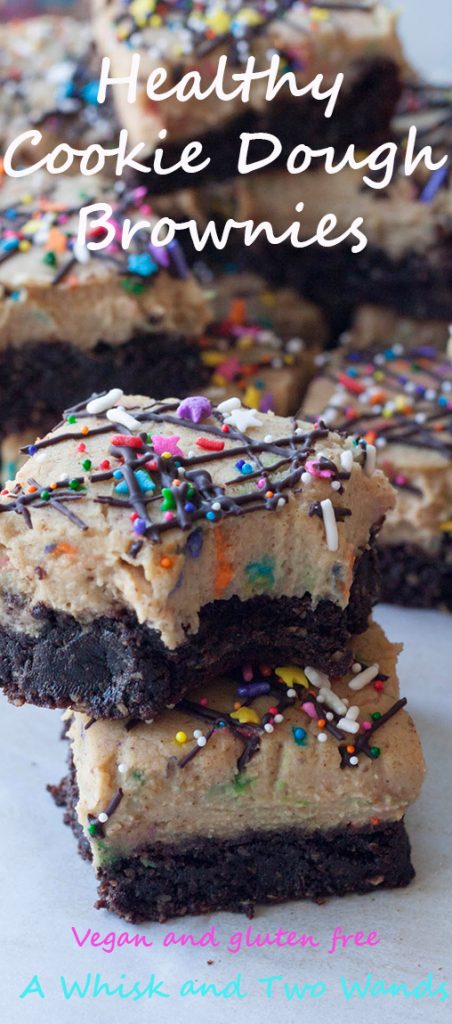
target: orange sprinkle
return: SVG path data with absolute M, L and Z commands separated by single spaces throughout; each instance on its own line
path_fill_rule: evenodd
M 380 823 L 380 819 L 377 817 L 372 817 L 370 820 L 371 824 L 373 825 L 377 825 Z
M 316 721 L 319 728 L 324 728 L 326 724 L 326 720 L 324 719 L 320 719 Z
M 273 497 L 274 496 L 274 492 L 270 490 L 269 490 L 265 493 L 265 497 L 269 499 Z
M 37 491 L 37 487 L 33 485 L 31 485 L 27 488 L 29 494 L 30 493 L 34 493 Z
M 181 482 L 179 479 L 174 479 L 172 482 L 172 486 L 180 486 Z
M 53 482 L 49 485 L 51 490 L 55 490 L 58 488 L 58 484 L 55 482 Z
M 78 549 L 74 547 L 70 544 L 66 542 L 59 542 L 52 553 L 54 557 L 65 554 L 70 555 L 75 555 L 78 553 Z
M 214 594 L 216 598 L 220 597 L 234 577 L 234 572 L 231 564 L 227 556 L 227 546 L 221 528 L 217 527 L 214 531 L 214 537 L 216 549 L 216 556 L 217 560 L 214 585 Z
M 231 302 L 228 317 L 229 322 L 236 325 L 244 325 L 246 313 L 245 299 L 237 298 Z
M 65 234 L 57 227 L 54 227 L 50 229 L 46 243 L 46 249 L 58 253 L 64 253 L 67 248 L 67 239 Z
M 160 564 L 162 568 L 166 569 L 170 569 L 172 567 L 173 563 L 172 559 L 171 558 L 167 556 L 163 556 L 160 560 Z
M 346 750 L 347 752 L 351 754 L 355 752 L 355 747 L 352 745 L 347 745 Z
M 87 425 L 83 425 L 81 429 L 81 433 L 86 436 L 89 432 L 89 428 Z

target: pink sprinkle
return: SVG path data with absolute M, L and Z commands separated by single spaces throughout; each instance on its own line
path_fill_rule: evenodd
M 406 484 L 407 480 L 405 476 L 401 474 L 397 474 L 394 479 L 394 481 L 397 485 L 402 486 Z
M 77 447 L 77 451 L 80 452 L 85 452 L 86 450 L 86 446 L 84 443 L 80 443 Z
M 266 486 L 266 481 L 264 478 L 260 478 L 257 482 L 257 485 L 259 489 L 261 489 Z
M 362 728 L 367 731 L 371 729 L 372 727 L 372 723 L 366 720 L 362 724 Z
M 207 706 L 208 705 L 208 701 L 207 697 L 200 698 L 199 703 L 199 704 L 203 706 Z
M 170 511 L 169 511 L 165 513 L 164 517 L 166 521 L 172 521 L 174 518 L 174 513 Z
M 307 460 L 305 465 L 307 470 L 313 477 L 320 478 L 331 478 L 333 475 L 333 471 L 330 469 L 321 469 L 318 462 L 316 462 L 313 460 Z
M 315 707 L 312 702 L 307 702 L 302 704 L 302 709 L 310 718 L 315 719 L 317 718 L 317 712 Z

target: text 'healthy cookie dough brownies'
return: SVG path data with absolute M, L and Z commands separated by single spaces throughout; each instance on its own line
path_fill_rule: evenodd
M 380 351 L 348 350 L 322 357 L 318 378 L 313 382 L 303 405 L 304 415 L 319 417 L 331 427 L 346 431 L 360 442 L 370 442 L 376 446 L 378 462 L 397 490 L 397 505 L 389 514 L 377 544 L 382 572 L 382 597 L 396 603 L 421 606 L 445 605 L 452 609 L 452 363 L 445 353 L 437 352 L 432 346 L 412 347 L 396 344 Z
M 295 660 L 336 675 L 350 665 L 349 634 L 364 630 L 378 591 L 372 542 L 395 498 L 384 474 L 375 469 L 375 447 L 358 447 L 325 428 L 250 410 L 234 397 L 214 409 L 204 396 L 160 402 L 115 391 L 79 404 L 67 413 L 61 426 L 29 449 L 30 458 L 0 495 L 0 556 L 2 560 L 0 679 L 10 700 L 84 710 L 97 717 L 151 717 L 179 698 L 196 679 L 200 683 L 250 657 L 258 645 L 262 657 Z
M 396 671 L 397 646 L 389 643 L 380 628 L 372 624 L 366 633 L 352 640 L 353 669 L 332 679 L 310 668 L 261 662 L 257 646 L 252 661 L 231 677 L 218 680 L 208 691 L 198 689 L 154 723 L 89 721 L 84 715 L 67 712 L 72 764 L 70 775 L 51 792 L 66 809 L 65 819 L 77 834 L 81 855 L 93 858 L 99 884 L 99 905 L 131 920 L 161 919 L 192 913 L 234 910 L 252 915 L 255 903 L 306 897 L 314 899 L 404 885 L 414 876 L 403 818 L 408 806 L 417 798 L 423 776 L 423 759 L 416 731 L 400 700 Z
M 214 0 L 183 0 L 179 3 L 125 0 L 92 0 L 94 30 L 100 52 L 110 58 L 109 78 L 127 78 L 131 72 L 132 55 L 140 56 L 136 102 L 127 103 L 128 85 L 115 85 L 112 92 L 120 123 L 128 129 L 131 143 L 144 143 L 150 153 L 162 143 L 158 133 L 164 128 L 168 134 L 163 143 L 168 166 L 175 162 L 187 140 L 201 140 L 211 161 L 205 173 L 215 181 L 236 172 L 240 131 L 275 131 L 286 152 L 297 141 L 314 145 L 341 144 L 371 145 L 376 139 L 383 141 L 387 135 L 389 122 L 400 93 L 400 73 L 406 68 L 393 14 L 381 4 L 354 6 L 332 2 L 321 7 L 295 0 L 286 0 L 278 6 L 270 1 L 242 3 L 229 0 L 221 5 Z M 305 87 L 320 74 L 324 75 L 322 90 L 330 89 L 338 73 L 345 76 L 333 117 L 324 118 L 324 103 L 309 96 L 293 97 L 287 85 L 273 100 L 266 101 L 266 81 L 262 78 L 250 84 L 249 100 L 243 103 L 233 76 L 243 74 L 249 57 L 255 58 L 255 72 L 266 72 L 272 58 L 279 58 L 276 77 L 290 71 L 298 89 Z M 168 79 L 156 89 L 158 95 L 175 87 L 187 72 L 200 74 L 204 92 L 214 82 L 221 57 L 228 58 L 224 78 L 226 95 L 236 91 L 234 99 L 226 100 L 213 92 L 207 98 L 182 101 L 174 95 L 158 100 L 146 93 L 148 76 L 163 67 Z M 185 187 L 184 173 L 167 178 L 153 177 L 153 188 Z
M 204 378 L 196 339 L 210 318 L 203 291 L 189 273 L 180 247 L 174 242 L 163 248 L 152 248 L 148 235 L 135 234 L 129 249 L 122 249 L 119 240 L 95 252 L 78 243 L 79 209 L 94 202 L 109 202 L 117 231 L 126 217 L 134 223 L 151 210 L 143 188 L 129 189 L 120 182 L 115 190 L 98 178 L 34 175 L 31 180 L 5 180 L 0 191 L 0 437 L 13 433 L 46 431 L 58 420 L 62 408 L 74 404 L 84 393 L 114 386 L 119 378 L 128 390 L 144 390 L 144 384 L 164 396 L 175 392 L 184 394 Z M 100 239 L 94 228 L 87 241 Z

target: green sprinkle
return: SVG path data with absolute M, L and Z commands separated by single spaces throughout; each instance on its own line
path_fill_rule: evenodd
M 97 826 L 95 822 L 89 824 L 87 829 L 88 833 L 92 836 L 96 836 Z
M 132 279 L 126 278 L 120 282 L 123 289 L 128 292 L 132 294 L 140 294 L 144 291 L 146 286 L 143 282 Z
M 48 251 L 44 256 L 42 262 L 47 265 L 54 267 L 57 265 L 57 261 L 55 253 L 52 251 Z
M 378 721 L 381 717 L 381 713 L 378 711 L 377 711 L 371 714 L 372 721 Z
M 67 419 L 68 424 L 72 424 L 70 425 L 77 423 L 77 419 L 75 415 L 72 414 L 68 416 Z
M 87 471 L 89 471 L 91 469 L 92 465 L 91 460 L 89 459 L 85 459 L 82 463 L 82 468 Z
M 75 478 L 69 481 L 69 488 L 75 491 L 79 491 L 81 489 L 81 485 L 80 481 Z
M 175 510 L 177 507 L 174 495 L 171 488 L 162 488 L 162 492 L 163 502 L 161 506 L 161 511 L 168 511 Z
M 50 491 L 46 490 L 42 490 L 40 494 L 41 500 L 45 501 L 49 501 L 51 497 Z
M 372 746 L 369 751 L 372 757 L 373 758 L 377 758 L 379 757 L 381 753 L 381 749 L 380 748 L 376 746 Z

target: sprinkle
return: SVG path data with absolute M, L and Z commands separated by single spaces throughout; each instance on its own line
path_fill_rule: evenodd
M 160 566 L 165 569 L 169 569 L 173 566 L 173 562 L 171 558 L 167 556 L 163 556 L 160 560 Z
M 235 407 L 227 417 L 226 423 L 233 426 L 242 433 L 245 432 L 253 427 L 261 426 L 262 422 L 257 415 L 255 409 L 247 409 L 243 407 Z
M 231 713 L 230 716 L 233 719 L 238 721 L 242 724 L 249 723 L 256 724 L 260 724 L 260 718 L 258 714 L 255 709 L 248 707 L 244 706 Z
M 345 450 L 341 452 L 340 459 L 342 468 L 345 472 L 349 473 L 352 471 L 354 459 L 353 458 L 353 453 L 350 448 Z
M 326 732 L 319 732 L 317 736 L 317 740 L 322 743 L 326 742 L 328 737 Z
M 122 763 L 120 763 L 119 765 L 118 763 L 117 769 L 120 774 L 125 774 L 127 770 L 127 768 L 126 764 Z
M 270 723 L 266 723 L 264 726 L 264 728 L 265 732 L 270 733 L 268 734 L 273 733 L 274 729 L 274 726 Z
M 241 400 L 237 397 L 232 397 L 220 403 L 217 407 L 217 411 L 223 414 L 228 414 L 233 411 L 241 408 Z
M 369 752 L 373 759 L 374 757 L 375 759 L 379 757 L 381 753 L 381 749 L 377 746 L 373 746 L 369 748 Z
M 320 504 L 325 530 L 326 539 L 328 550 L 333 551 L 333 552 L 338 550 L 339 542 L 338 532 L 334 509 L 331 500 L 328 498 L 321 501 Z
M 329 690 L 331 687 L 330 681 L 326 674 L 316 669 L 311 666 L 307 666 L 304 671 L 307 678 L 311 684 L 317 688 L 325 688 Z
M 199 423 L 211 416 L 212 408 L 210 401 L 205 396 L 192 396 L 183 400 L 178 407 L 176 414 L 178 417 L 187 419 L 195 423 Z
M 125 427 L 130 430 L 141 430 L 141 423 L 127 412 L 123 407 L 118 406 L 113 409 L 111 408 L 106 411 L 106 416 L 109 421 L 116 424 L 117 423 Z
M 106 812 L 102 812 L 98 815 L 98 819 L 99 823 L 103 824 L 107 822 L 108 820 L 108 815 Z
M 353 691 L 359 691 L 374 679 L 377 675 L 379 671 L 379 667 L 378 664 L 373 664 L 365 669 L 361 672 L 355 675 L 354 679 L 350 680 L 348 684 L 349 689 Z
M 375 471 L 376 467 L 376 447 L 372 444 L 367 444 L 365 451 L 366 453 L 366 457 L 364 467 L 365 472 L 367 476 L 372 476 Z
M 292 726 L 292 732 L 295 743 L 299 746 L 304 746 L 307 738 L 307 733 L 305 729 L 301 727 L 297 726 Z
M 178 731 L 176 734 L 175 739 L 177 743 L 181 745 L 186 743 L 188 738 L 185 732 L 183 731 Z
M 108 391 L 105 395 L 92 399 L 87 403 L 86 410 L 89 414 L 96 415 L 105 412 L 110 409 L 123 397 L 123 390 L 116 388 Z
M 198 747 L 203 747 L 206 745 L 207 741 L 206 737 L 204 735 L 200 735 L 197 739 L 197 743 Z
M 196 446 L 204 450 L 211 451 L 222 451 L 224 448 L 224 441 L 215 439 L 213 438 L 201 437 L 196 440 Z
M 300 667 L 293 665 L 287 665 L 275 668 L 275 673 L 287 687 L 293 687 L 295 683 L 308 689 L 308 681 L 305 672 Z

